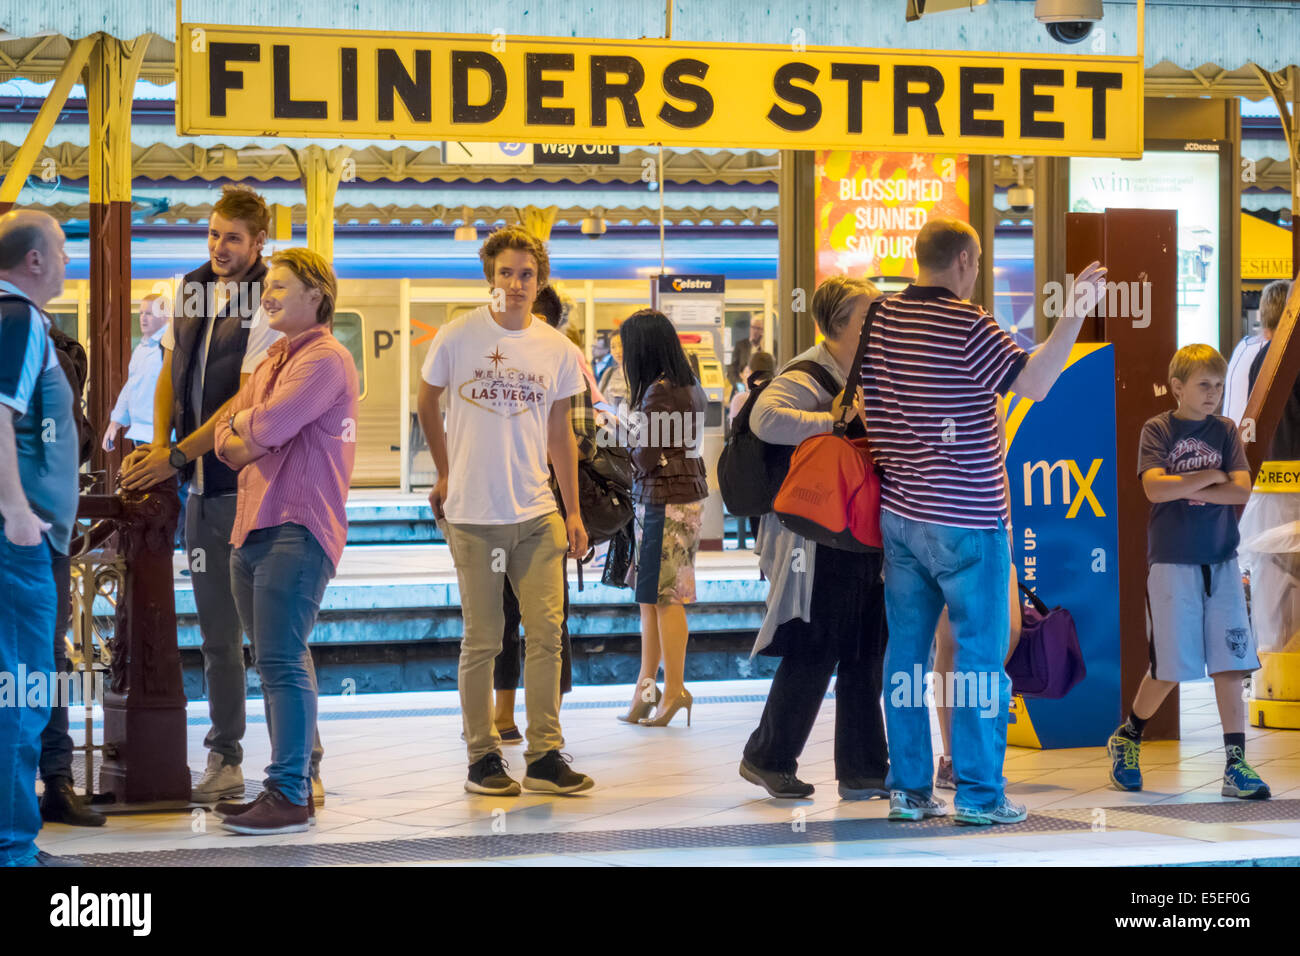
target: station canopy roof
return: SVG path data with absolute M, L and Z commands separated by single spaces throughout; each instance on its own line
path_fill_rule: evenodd
M 1136 0 L 1105 0 L 1105 16 L 1092 39 L 1073 47 L 1056 43 L 1033 17 L 1033 0 L 993 0 L 969 12 L 932 15 L 911 23 L 905 22 L 903 0 L 810 3 L 806 0 L 677 0 L 673 4 L 672 37 L 680 41 L 788 44 L 795 41 L 817 46 L 1069 54 L 1135 53 Z M 664 36 L 665 4 L 631 0 L 550 0 L 525 6 L 514 0 L 446 0 L 435 5 L 393 3 L 389 0 L 352 0 L 348 3 L 307 3 L 302 0 L 266 0 L 240 11 L 226 0 L 188 0 L 183 5 L 184 20 L 198 24 L 248 20 L 267 25 L 383 31 L 489 34 L 500 28 L 519 36 L 596 36 L 614 39 Z M 1296 7 L 1292 0 L 1252 0 L 1230 4 L 1219 0 L 1148 0 L 1145 61 L 1157 76 L 1224 71 L 1248 79 L 1250 62 L 1274 72 L 1296 63 Z M 53 76 L 68 41 L 99 31 L 125 39 L 155 33 L 142 75 L 157 80 L 170 80 L 176 13 L 174 0 L 48 0 L 38 3 L 13 3 L 0 17 L 0 75 L 22 75 L 41 80 Z M 54 37 L 33 56 L 23 47 Z

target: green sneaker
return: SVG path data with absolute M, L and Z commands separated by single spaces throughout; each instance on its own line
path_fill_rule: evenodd
M 1140 742 L 1116 732 L 1108 740 L 1108 753 L 1112 761 L 1110 780 L 1115 788 L 1124 791 L 1140 791 L 1144 785 L 1139 765 L 1140 749 Z
M 1242 749 L 1234 746 L 1229 749 L 1230 762 L 1225 771 L 1223 785 L 1221 791 L 1222 795 L 1244 799 L 1268 799 L 1272 796 L 1270 789 L 1255 770 L 1244 759 Z

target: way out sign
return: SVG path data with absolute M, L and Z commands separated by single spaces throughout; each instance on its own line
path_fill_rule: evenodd
M 177 48 L 179 82 L 177 129 L 181 135 L 226 134 L 335 138 L 609 144 L 654 143 L 680 147 L 715 146 L 1132 157 L 1142 153 L 1142 71 L 1139 58 L 813 48 L 644 41 L 372 33 L 185 24 Z

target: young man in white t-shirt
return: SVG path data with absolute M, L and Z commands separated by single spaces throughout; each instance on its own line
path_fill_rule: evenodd
M 586 387 L 577 353 L 566 338 L 530 312 L 537 294 L 549 278 L 549 259 L 544 245 L 519 226 L 494 231 L 479 251 L 493 301 L 439 329 L 425 360 L 418 400 L 419 415 L 439 477 L 429 499 L 448 543 L 457 570 L 464 623 L 458 680 L 470 766 L 465 789 L 473 794 L 518 795 L 521 785 L 507 774 L 493 717 L 493 664 L 503 644 L 502 573 L 506 574 L 519 600 L 527 642 L 524 672 L 527 720 L 524 787 L 541 792 L 572 793 L 592 788 L 593 780 L 567 767 L 559 718 L 564 560 L 587 552 L 587 536 L 579 514 L 576 447 L 566 400 Z M 568 518 L 561 519 L 548 484 L 548 458 L 555 472 Z M 438 402 L 446 393 L 446 429 Z

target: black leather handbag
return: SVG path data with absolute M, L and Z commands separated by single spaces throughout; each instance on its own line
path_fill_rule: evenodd
M 634 559 L 633 521 L 629 521 L 610 538 L 607 556 L 601 580 L 604 585 L 616 588 L 633 588 L 631 581 Z

